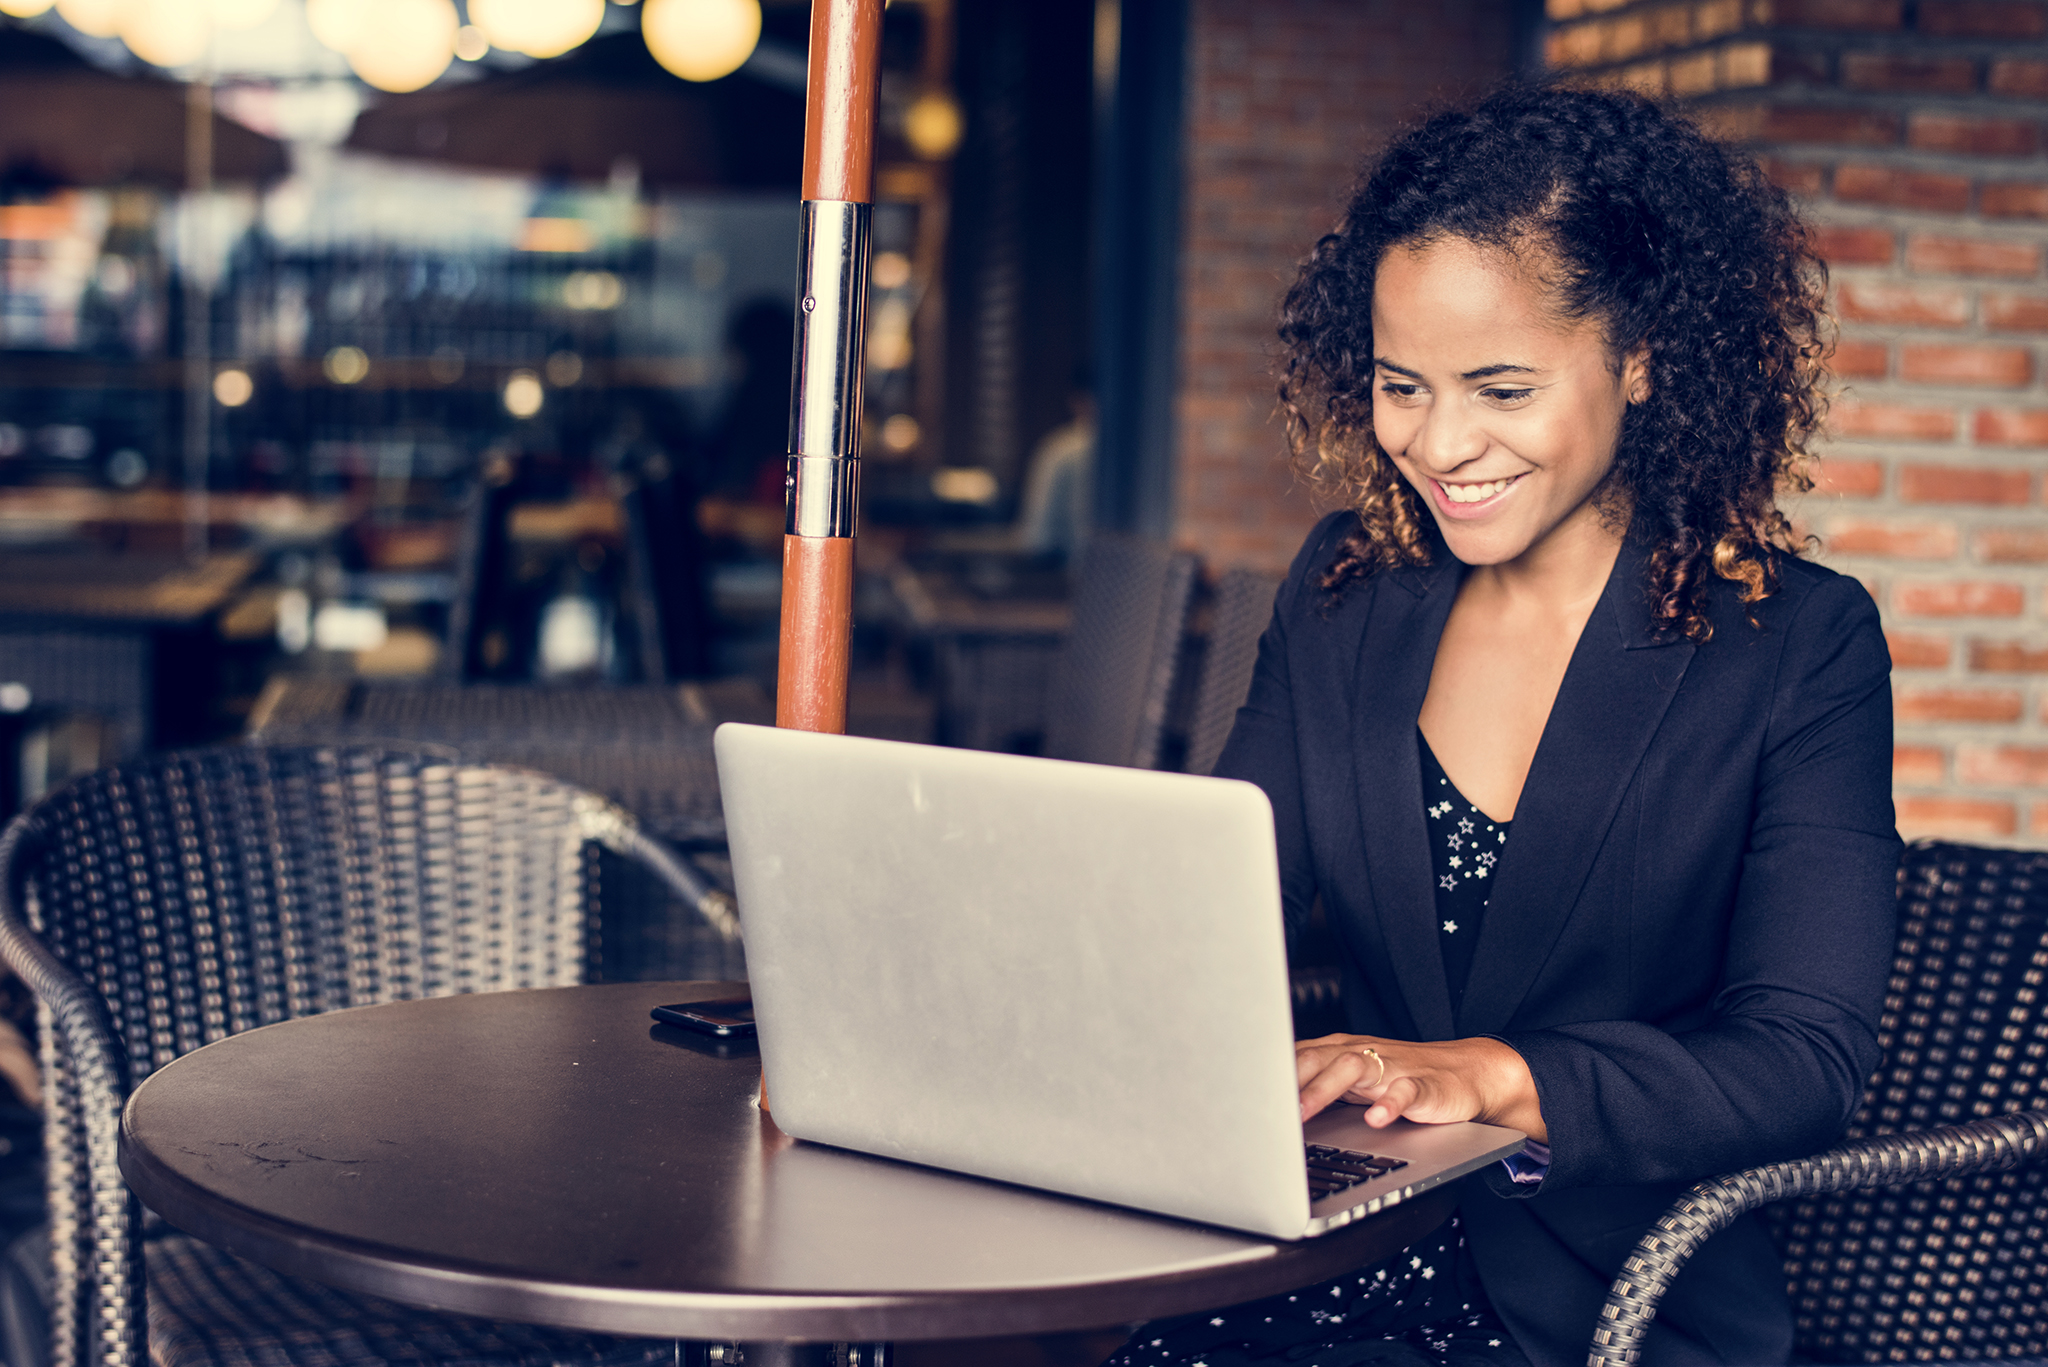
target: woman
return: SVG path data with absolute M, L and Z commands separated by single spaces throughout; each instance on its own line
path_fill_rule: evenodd
M 1750 160 L 1634 95 L 1520 87 L 1431 119 L 1388 149 L 1286 297 L 1282 335 L 1292 352 L 1281 393 L 1298 457 L 1349 506 L 1316 526 L 1278 597 L 1253 686 L 1217 771 L 1258 782 L 1274 805 L 1290 925 L 1319 897 L 1345 945 L 1348 1032 L 1299 1045 L 1303 1115 L 1340 1100 L 1367 1105 L 1370 1124 L 1478 1118 L 1527 1131 L 1528 1150 L 1467 1184 L 1455 1219 L 1390 1262 L 1293 1295 L 1143 1328 L 1112 1363 L 1451 1361 L 1582 1363 L 1604 1291 L 1641 1231 L 1687 1186 L 1703 1176 L 1824 1148 L 1839 1135 L 1879 1057 L 1874 1034 L 1890 954 L 1897 845 L 1890 796 L 1889 661 L 1873 605 L 1858 583 L 1803 561 L 1776 494 L 1810 487 L 1800 469 L 1822 409 L 1824 272 L 1786 201 Z M 1748 1221 L 1713 1239 L 1676 1283 L 1650 1333 L 1648 1365 L 1786 1362 L 1791 1328 L 1777 1256 Z

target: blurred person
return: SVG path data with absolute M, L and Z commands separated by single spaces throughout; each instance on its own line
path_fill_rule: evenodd
M 1296 1046 L 1304 1118 L 1339 1100 L 1367 1107 L 1366 1122 L 1488 1120 L 1529 1134 L 1524 1152 L 1465 1181 L 1455 1215 L 1395 1257 L 1288 1295 L 1144 1326 L 1109 1360 L 1116 1365 L 1582 1363 L 1606 1290 L 1640 1235 L 1690 1184 L 1719 1173 L 1811 1153 L 1839 1139 L 1873 1068 L 1895 919 L 1889 659 L 1874 605 L 1860 583 L 1810 563 L 1776 498 L 1810 488 L 1805 453 L 1825 408 L 1825 274 L 1805 226 L 1752 159 L 1634 94 L 1516 86 L 1413 127 L 1370 166 L 1337 230 L 1318 242 L 1285 299 L 1283 409 L 1305 474 L 1345 505 L 1313 529 L 1277 598 L 1252 687 L 1215 773 L 1255 781 L 1272 800 L 1290 933 L 1320 897 L 1343 942 L 1346 1031 Z M 1779 1255 L 1752 1216 L 1704 1245 L 1649 1326 L 1645 1367 L 1789 1361 L 1793 1331 Z
M 1098 437 L 1095 399 L 1089 388 L 1077 387 L 1069 397 L 1070 420 L 1046 434 L 1035 446 L 1029 460 L 1017 519 L 1012 532 L 1017 550 L 1067 563 L 1078 556 L 1092 528 L 1093 470 Z

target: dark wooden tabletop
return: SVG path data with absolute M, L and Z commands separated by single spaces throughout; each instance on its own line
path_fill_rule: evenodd
M 269 1266 L 360 1291 L 453 1311 L 606 1332 L 701 1339 L 873 1342 L 1052 1332 L 1182 1313 L 1291 1289 L 1386 1255 L 1444 1219 L 1456 1197 L 1442 1190 L 1319 1239 L 1285 1244 L 789 1140 L 757 1107 L 758 1057 L 648 1020 L 652 1005 L 729 995 L 733 985 L 639 983 L 446 998 L 354 1009 L 235 1035 L 177 1060 L 139 1085 L 122 1120 L 122 1171 L 144 1202 L 180 1228 Z

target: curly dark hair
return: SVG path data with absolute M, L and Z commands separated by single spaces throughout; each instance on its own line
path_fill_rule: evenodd
M 1511 251 L 1540 250 L 1563 317 L 1598 321 L 1615 358 L 1647 348 L 1650 395 L 1627 409 L 1605 503 L 1624 508 L 1633 532 L 1651 543 L 1646 586 L 1658 628 L 1700 641 L 1710 636 L 1706 600 L 1713 575 L 1740 583 L 1742 601 L 1753 603 L 1777 590 L 1780 558 L 1803 549 L 1776 498 L 1810 489 L 1807 446 L 1824 415 L 1829 323 L 1824 308 L 1826 271 L 1801 220 L 1753 159 L 1635 93 L 1520 84 L 1497 90 L 1472 107 L 1438 113 L 1396 139 L 1368 168 L 1338 229 L 1320 240 L 1285 297 L 1280 333 L 1289 353 L 1279 393 L 1295 461 L 1312 486 L 1354 509 L 1362 520 L 1323 582 L 1335 594 L 1350 580 L 1399 565 L 1428 563 L 1430 515 L 1374 438 L 1371 422 L 1375 351 L 1370 310 L 1378 264 L 1392 247 L 1454 237 Z

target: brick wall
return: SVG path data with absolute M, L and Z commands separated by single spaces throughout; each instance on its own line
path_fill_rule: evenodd
M 1201 553 L 1211 568 L 1242 564 L 1284 568 L 1314 517 L 1309 500 L 1287 472 L 1281 427 L 1272 417 L 1277 303 L 1301 256 L 1336 222 L 1365 154 L 1427 102 L 1486 85 L 1508 73 L 1513 26 L 1511 0 L 1258 0 L 1190 0 L 1186 110 L 1176 484 L 1176 537 Z
M 1840 328 L 1838 397 L 1817 491 L 1799 513 L 1824 542 L 1823 561 L 1863 579 L 1881 604 L 1894 657 L 1895 789 L 1902 833 L 2001 843 L 2048 845 L 2048 512 L 2048 399 L 2041 360 L 2048 337 L 2048 158 L 2048 3 L 2035 0 L 1798 0 L 1615 4 L 1610 0 L 1549 0 L 1552 63 L 1685 100 L 1711 125 L 1754 146 L 1819 227 Z

